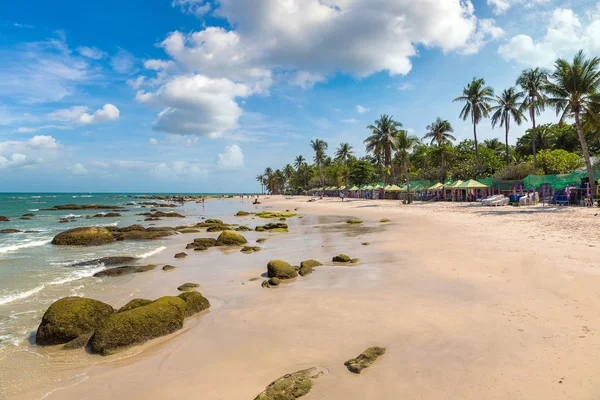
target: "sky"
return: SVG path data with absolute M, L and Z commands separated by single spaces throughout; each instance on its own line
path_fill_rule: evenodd
M 310 140 L 317 138 L 327 141 L 331 155 L 342 141 L 351 143 L 357 156 L 363 156 L 367 127 L 382 114 L 392 114 L 410 133 L 422 137 L 426 127 L 438 117 L 451 121 L 458 140 L 472 138 L 472 125 L 458 117 L 462 105 L 452 102 L 473 77 L 482 77 L 499 93 L 513 85 L 521 70 L 537 66 L 551 68 L 556 57 L 570 58 L 580 49 L 591 55 L 600 55 L 600 2 L 585 0 L 104 0 L 100 2 L 30 0 L 3 4 L 0 23 L 0 192 L 28 191 L 125 192 L 257 192 L 260 188 L 255 177 L 267 167 L 282 168 L 300 154 L 311 160 Z M 487 119 L 478 126 L 478 139 L 503 138 L 504 130 L 491 127 Z M 511 143 L 524 133 L 527 125 L 512 127 Z M 540 122 L 556 122 L 556 116 L 548 110 L 540 118 Z

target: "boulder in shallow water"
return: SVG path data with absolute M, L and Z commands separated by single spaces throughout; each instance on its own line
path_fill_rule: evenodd
M 349 371 L 355 373 L 360 374 L 362 370 L 369 367 L 376 361 L 378 357 L 386 353 L 386 348 L 374 346 L 367 349 L 357 357 L 346 361 L 344 365 L 348 368 Z
M 105 257 L 97 259 L 86 261 L 81 262 L 70 265 L 74 267 L 83 266 L 87 266 L 104 264 L 106 266 L 110 266 L 124 264 L 134 262 L 138 260 L 138 258 L 129 256 L 112 256 L 108 257 Z
M 49 307 L 43 316 L 39 327 L 36 334 L 36 343 L 40 345 L 50 345 L 63 344 L 71 341 L 83 335 L 94 331 L 100 324 L 104 320 L 114 313 L 114 309 L 109 305 L 97 300 L 78 297 L 67 297 L 56 301 Z
M 261 244 L 265 242 L 266 240 L 267 242 L 267 238 L 260 238 L 255 241 L 260 244 Z
M 241 252 L 246 254 L 250 254 L 254 252 L 258 252 L 262 250 L 261 247 L 257 246 L 244 246 L 241 250 Z
M 174 258 L 179 259 L 188 257 L 187 256 L 187 254 L 185 252 L 182 252 L 175 254 Z
M 324 265 L 318 261 L 313 259 L 309 259 L 309 260 L 302 261 L 300 265 L 300 269 L 301 268 L 309 267 L 312 268 Z
M 0 222 L 9 222 L 10 220 L 10 219 L 4 216 L 0 216 Z
M 295 268 L 288 263 L 284 261 L 280 260 L 271 260 L 267 266 L 268 278 L 278 278 L 283 280 L 288 279 L 296 278 L 298 274 Z
M 247 243 L 247 239 L 242 235 L 234 231 L 227 230 L 222 232 L 219 236 L 217 240 L 217 244 L 221 246 L 241 246 Z
M 391 221 L 389 219 L 385 218 L 383 219 L 382 220 L 381 218 L 380 223 L 390 223 Z
M 223 221 L 219 219 L 206 219 L 204 222 L 207 224 L 213 224 L 220 225 L 224 225 Z
M 200 287 L 200 285 L 196 283 L 187 283 L 180 285 L 177 289 L 180 291 L 191 291 L 195 290 Z
M 210 308 L 210 302 L 200 293 L 196 291 L 181 293 L 178 297 L 185 301 L 186 305 L 185 313 L 185 317 L 188 317 L 197 313 L 201 312 Z
M 282 281 L 278 278 L 274 277 L 275 278 L 271 278 L 268 280 L 268 284 L 271 286 L 279 286 L 281 282 Z
M 17 229 L 1 229 L 0 232 L 0 234 L 5 234 L 20 233 L 21 231 Z
M 133 345 L 141 344 L 149 340 L 175 332 L 183 327 L 186 304 L 184 300 L 178 297 L 168 296 L 158 299 L 147 305 L 120 313 L 113 314 L 101 323 L 91 341 L 91 348 L 93 352 L 104 355 L 108 355 Z
M 347 255 L 343 254 L 340 254 L 334 257 L 333 258 L 333 262 L 348 263 L 352 261 L 352 258 Z
M 153 302 L 152 301 L 152 300 L 137 298 L 138 299 L 133 299 L 123 306 L 123 307 L 119 308 L 117 312 L 123 312 L 147 305 Z
M 96 273 L 92 276 L 99 278 L 106 277 L 114 277 L 146 272 L 154 269 L 156 265 L 145 265 L 143 266 L 126 266 L 110 268 Z
M 237 216 L 246 216 L 251 215 L 251 213 L 244 211 L 241 210 L 239 211 L 234 215 Z
M 293 400 L 301 397 L 309 393 L 313 386 L 313 380 L 319 377 L 322 373 L 316 367 L 299 371 L 289 374 L 287 374 L 268 385 L 265 390 L 256 396 L 254 400 Z
M 108 244 L 113 242 L 114 240 L 113 234 L 108 229 L 101 227 L 82 227 L 68 230 L 57 235 L 52 239 L 52 244 L 57 245 L 84 246 L 92 246 Z
M 364 222 L 361 220 L 352 218 L 352 219 L 347 220 L 346 223 L 351 224 L 361 224 Z
M 170 265 L 166 265 L 162 267 L 162 270 L 165 271 L 171 271 L 175 269 L 177 267 Z
M 70 341 L 62 346 L 63 351 L 64 350 L 71 350 L 78 349 L 86 347 L 94 333 L 95 332 L 88 332 Z

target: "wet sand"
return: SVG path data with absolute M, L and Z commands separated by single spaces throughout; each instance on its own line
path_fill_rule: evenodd
M 175 272 L 154 271 L 129 279 L 131 296 L 152 298 L 177 293 L 176 287 L 185 282 L 197 282 L 212 305 L 211 311 L 188 319 L 184 330 L 108 358 L 80 353 L 76 358 L 48 348 L 49 359 L 34 369 L 36 374 L 59 373 L 72 380 L 35 385 L 10 393 L 10 399 L 104 399 L 108 398 L 161 399 L 188 396 L 205 399 L 252 399 L 270 382 L 288 372 L 314 366 L 327 368 L 328 373 L 316 381 L 313 390 L 302 399 L 557 399 L 592 399 L 600 396 L 599 367 L 600 341 L 597 331 L 600 319 L 600 256 L 596 237 L 600 227 L 597 209 L 508 208 L 490 209 L 467 205 L 429 204 L 402 206 L 397 202 L 324 200 L 308 204 L 305 198 L 287 199 L 276 197 L 262 201 L 265 209 L 281 210 L 298 208 L 304 219 L 290 219 L 290 234 L 244 233 L 251 243 L 260 237 L 269 237 L 261 252 L 249 255 L 214 248 L 202 253 L 189 250 L 185 261 L 171 258 L 194 237 L 211 236 L 204 233 L 177 237 L 169 248 L 146 262 L 177 265 Z M 312 274 L 278 288 L 262 289 L 259 281 L 247 281 L 264 273 L 269 259 L 284 259 L 295 265 L 308 257 L 327 262 L 339 252 L 362 259 L 358 265 L 342 266 L 326 263 Z M 372 345 L 388 347 L 387 353 L 360 375 L 350 374 L 342 363 Z M 131 297 L 113 298 L 107 290 L 105 300 L 118 307 Z M 350 226 L 344 222 L 349 216 L 364 219 L 364 225 Z M 378 223 L 382 217 L 393 220 L 388 224 Z M 224 222 L 245 220 L 232 217 Z

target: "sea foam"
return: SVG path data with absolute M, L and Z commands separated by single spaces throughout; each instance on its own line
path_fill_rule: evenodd
M 20 243 L 9 245 L 4 246 L 0 246 L 0 253 L 6 253 L 19 250 L 25 248 L 36 247 L 45 245 L 51 242 L 51 240 L 47 239 L 42 239 L 44 240 L 39 240 Z

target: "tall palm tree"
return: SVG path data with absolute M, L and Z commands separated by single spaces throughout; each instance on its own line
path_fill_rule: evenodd
M 569 117 L 575 118 L 575 124 L 586 165 L 592 191 L 594 195 L 596 185 L 588 148 L 583 130 L 582 117 L 589 119 L 596 119 L 600 117 L 593 111 L 597 111 L 600 104 L 600 58 L 596 57 L 588 59 L 581 49 L 575 56 L 572 63 L 562 59 L 556 60 L 554 72 L 550 76 L 550 82 L 544 87 L 549 96 L 547 100 L 549 104 L 555 107 L 557 115 L 562 113 L 561 121 Z
M 442 120 L 439 116 L 435 122 L 430 125 L 426 126 L 427 132 L 423 138 L 423 140 L 430 139 L 430 143 L 432 146 L 435 142 L 441 151 L 441 157 L 442 177 L 441 181 L 444 182 L 446 178 L 445 166 L 444 161 L 444 146 L 451 143 L 451 141 L 455 141 L 457 139 L 450 133 L 453 132 L 453 128 L 448 120 Z
M 322 169 L 322 165 L 324 161 L 325 155 L 325 151 L 328 147 L 327 143 L 317 138 L 311 141 L 311 146 L 315 153 L 315 157 L 314 157 L 320 176 L 321 186 L 324 187 L 324 177 Z
M 306 159 L 301 155 L 299 155 L 295 157 L 294 165 L 298 171 L 300 168 L 301 167 L 306 164 Z
M 516 82 L 524 91 L 526 96 L 523 102 L 523 107 L 528 109 L 532 124 L 533 129 L 532 134 L 532 148 L 534 164 L 534 170 L 537 169 L 536 144 L 537 138 L 535 116 L 540 114 L 545 109 L 545 98 L 544 89 L 547 84 L 547 78 L 549 73 L 546 69 L 540 68 L 536 68 L 532 69 L 527 69 L 522 72 Z
M 473 130 L 475 145 L 475 149 L 477 164 L 477 173 L 480 174 L 481 166 L 478 149 L 477 132 L 476 127 L 482 118 L 487 118 L 489 115 L 491 107 L 489 103 L 493 101 L 494 92 L 493 88 L 489 86 L 485 86 L 485 80 L 482 78 L 474 78 L 467 86 L 463 88 L 463 94 L 452 101 L 455 102 L 464 102 L 465 104 L 460 113 L 460 117 L 464 120 L 471 118 L 471 122 L 473 123 Z
M 265 182 L 264 175 L 260 175 L 260 174 L 256 176 L 256 181 L 260 183 L 261 187 L 261 191 L 263 195 L 264 193 L 264 184 Z
M 515 88 L 512 87 L 503 91 L 502 95 L 496 96 L 494 100 L 497 105 L 491 107 L 492 116 L 491 117 L 492 127 L 495 127 L 499 123 L 500 127 L 505 127 L 505 153 L 506 165 L 509 166 L 509 134 L 511 118 L 519 126 L 526 118 L 523 113 L 523 103 L 521 101 L 525 94 L 522 92 L 517 92 Z
M 353 147 L 348 143 L 341 143 L 339 147 L 337 149 L 335 155 L 335 160 L 338 161 L 343 162 L 341 163 L 345 164 L 348 162 L 349 158 L 353 153 Z
M 410 136 L 406 130 L 398 130 L 396 134 L 396 138 L 399 154 L 400 152 L 401 168 L 402 174 L 407 183 L 408 197 L 408 203 L 411 204 L 410 185 L 410 175 L 408 170 L 408 166 L 409 152 L 415 145 L 419 143 L 419 139 L 415 136 Z
M 290 179 L 293 175 L 294 171 L 293 167 L 289 164 L 287 164 L 284 168 L 283 172 L 286 179 Z
M 397 133 L 402 124 L 394 120 L 393 116 L 382 114 L 379 119 L 374 122 L 374 125 L 366 126 L 372 134 L 364 140 L 367 152 L 370 152 L 374 154 L 376 158 L 380 157 L 385 168 L 391 168 L 393 152 L 398 149 L 398 138 Z M 386 182 L 385 175 L 384 173 L 383 181 Z

